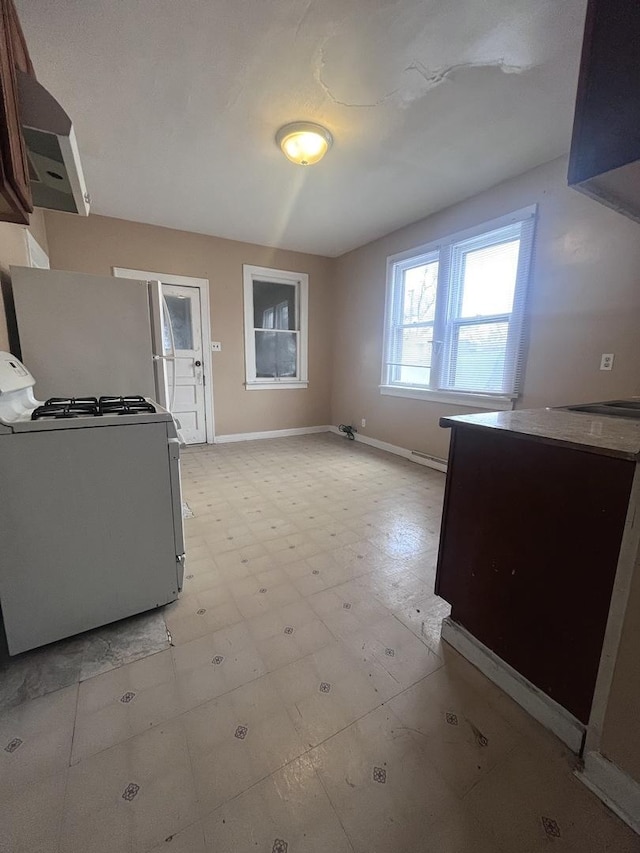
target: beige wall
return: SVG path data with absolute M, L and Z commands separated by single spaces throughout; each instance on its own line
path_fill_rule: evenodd
M 538 202 L 539 212 L 529 304 L 529 348 L 523 393 L 517 407 L 532 407 L 610 398 L 640 390 L 640 226 L 567 188 L 565 160 L 557 160 L 497 186 L 466 201 L 333 260 L 99 216 L 84 218 L 49 212 L 45 216 L 52 267 L 109 275 L 113 265 L 209 278 L 211 283 L 212 338 L 223 342 L 223 351 L 213 357 L 216 433 L 224 434 L 343 422 L 358 424 L 366 417 L 365 435 L 442 457 L 447 455 L 448 433 L 437 426 L 441 415 L 464 413 L 468 408 L 386 396 L 379 394 L 386 256 Z M 310 274 L 310 388 L 306 391 L 245 392 L 242 314 L 242 263 L 299 270 Z M 0 231 L 0 261 L 22 264 L 22 228 L 6 225 Z M 610 374 L 598 370 L 601 352 L 615 352 L 615 368 Z M 0 341 L 5 331 L 0 322 Z
M 9 346 L 4 301 L 9 280 L 9 265 L 28 265 L 29 262 L 25 231 L 30 230 L 37 241 L 46 252 L 48 248 L 43 212 L 38 209 L 33 212 L 29 229 L 19 225 L 0 221 L 0 281 L 2 281 L 4 298 L 0 300 L 0 350 L 7 350 Z
M 46 222 L 52 268 L 108 275 L 114 266 L 171 274 L 206 278 L 210 280 L 211 338 L 222 343 L 222 351 L 212 356 L 216 435 L 221 435 L 320 425 L 329 423 L 332 346 L 332 262 L 325 258 L 95 215 L 85 218 L 47 211 Z M 309 386 L 307 390 L 246 391 L 244 367 L 243 294 L 242 267 L 244 263 L 309 273 Z
M 367 418 L 364 434 L 404 447 L 443 457 L 447 456 L 448 432 L 437 427 L 441 415 L 462 414 L 472 409 L 380 395 L 378 388 L 381 372 L 386 257 L 537 202 L 539 206 L 532 279 L 529 294 L 529 347 L 523 395 L 517 406 L 526 408 L 606 399 L 640 392 L 640 226 L 566 187 L 566 161 L 557 160 L 503 183 L 464 202 L 382 238 L 339 258 L 336 265 L 336 351 L 332 397 L 332 422 L 352 422 L 360 429 L 360 418 Z M 598 370 L 602 352 L 615 352 L 615 366 L 611 374 Z

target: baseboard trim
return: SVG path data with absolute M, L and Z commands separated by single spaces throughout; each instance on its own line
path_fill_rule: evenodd
M 615 813 L 637 833 L 640 834 L 640 785 L 617 766 L 598 752 L 592 751 L 586 753 L 584 757 L 584 770 L 575 770 L 575 775 Z
M 329 431 L 336 434 L 342 435 L 336 425 L 323 425 L 317 426 L 237 434 L 217 435 L 214 440 L 214 444 L 249 441 L 302 435 L 325 432 Z M 400 456 L 418 464 L 446 473 L 447 469 L 447 461 L 425 455 L 418 451 L 409 450 L 371 437 L 356 433 L 355 440 L 378 449 Z
M 575 753 L 579 753 L 582 747 L 586 727 L 565 709 L 541 691 L 467 631 L 449 617 L 443 620 L 441 632 L 442 639 L 449 644 L 544 726 L 551 731 Z
M 327 424 L 321 426 L 317 426 L 287 429 L 257 432 L 220 435 L 216 435 L 214 443 L 228 443 L 294 436 L 325 432 L 331 430 Z
M 414 451 L 397 446 L 390 443 L 367 436 L 360 433 L 355 433 L 355 440 L 378 449 L 400 456 L 418 464 L 446 473 L 447 469 L 447 464 L 445 460 L 421 454 L 421 452 Z M 341 434 L 337 426 L 333 425 L 328 428 L 332 433 Z

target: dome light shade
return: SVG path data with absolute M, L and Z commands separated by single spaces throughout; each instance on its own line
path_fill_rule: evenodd
M 281 127 L 276 134 L 276 141 L 286 157 L 292 162 L 304 166 L 312 165 L 320 161 L 332 145 L 333 138 L 330 132 L 320 125 L 309 122 L 295 122 Z

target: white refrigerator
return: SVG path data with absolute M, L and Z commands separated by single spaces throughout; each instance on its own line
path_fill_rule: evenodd
M 170 409 L 175 351 L 172 347 L 171 320 L 164 301 L 160 282 L 91 275 L 73 272 L 22 267 L 10 267 L 17 332 L 22 359 L 36 379 L 35 396 L 41 399 L 57 396 L 87 396 L 139 394 L 153 399 L 166 409 Z

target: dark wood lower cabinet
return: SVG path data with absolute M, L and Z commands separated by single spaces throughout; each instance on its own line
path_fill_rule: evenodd
M 633 461 L 587 452 L 495 430 L 455 426 L 452 433 L 435 591 L 452 605 L 452 619 L 583 723 L 588 722 L 635 465 Z

